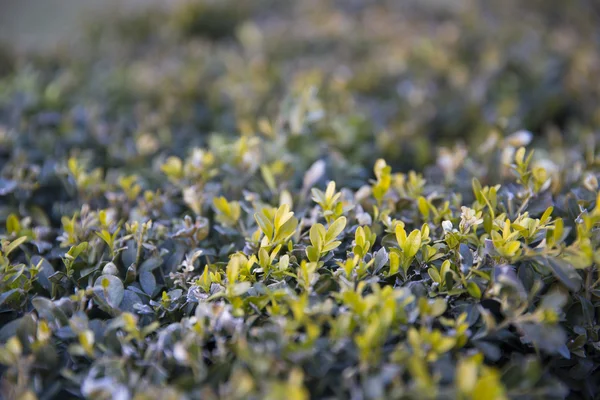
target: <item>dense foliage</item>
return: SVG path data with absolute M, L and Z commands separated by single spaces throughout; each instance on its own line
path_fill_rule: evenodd
M 417 2 L 312 0 L 287 2 L 253 1 L 193 2 L 169 12 L 159 11 L 91 25 L 84 43 L 45 55 L 23 55 L 5 48 L 0 73 L 0 346 L 1 397 L 21 399 L 163 399 L 448 398 L 473 399 L 594 397 L 600 395 L 600 339 L 598 317 L 600 302 L 600 201 L 598 195 L 600 103 L 600 39 L 594 2 L 514 1 Z

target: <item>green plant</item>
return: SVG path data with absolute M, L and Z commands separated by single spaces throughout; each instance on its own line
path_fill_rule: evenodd
M 0 397 L 10 399 L 303 399 L 312 398 L 417 399 L 596 398 L 599 394 L 600 222 L 598 116 L 600 66 L 597 22 L 593 20 L 592 2 L 471 1 L 460 7 L 429 2 L 409 7 L 390 0 L 371 2 L 308 0 L 296 2 L 246 1 L 240 10 L 230 1 L 198 0 L 171 10 L 156 10 L 138 17 L 98 18 L 83 46 L 38 56 L 20 52 L 0 74 Z

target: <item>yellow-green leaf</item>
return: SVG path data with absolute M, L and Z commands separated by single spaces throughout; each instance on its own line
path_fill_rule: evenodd
M 328 229 L 325 237 L 325 241 L 328 242 L 334 239 L 342 232 L 346 225 L 346 218 L 344 217 L 340 217 L 333 222 Z
M 407 238 L 406 232 L 402 224 L 398 224 L 395 229 L 395 233 L 398 245 L 401 247 L 399 248 L 404 248 Z
M 420 248 L 421 242 L 421 230 L 413 230 L 406 240 L 404 245 L 402 248 L 404 253 L 406 257 L 411 258 L 415 256 Z

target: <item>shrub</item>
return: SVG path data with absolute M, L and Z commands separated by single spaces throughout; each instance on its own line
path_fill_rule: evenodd
M 589 13 L 562 5 L 504 3 L 509 10 L 518 10 L 530 24 L 521 27 L 490 4 L 472 2 L 468 8 L 431 9 L 425 4 L 408 10 L 391 1 L 360 4 L 312 0 L 284 5 L 257 1 L 226 18 L 228 7 L 205 3 L 149 14 L 157 26 L 141 21 L 144 34 L 114 38 L 114 32 L 136 32 L 134 19 L 113 21 L 94 27 L 86 48 L 53 54 L 11 56 L 11 67 L 0 76 L 0 257 L 0 360 L 4 398 L 169 398 L 449 398 L 472 399 L 594 397 L 598 395 L 598 329 L 596 309 L 600 303 L 598 160 L 598 85 L 597 27 L 589 24 Z M 563 8 L 578 23 L 570 26 L 555 17 Z

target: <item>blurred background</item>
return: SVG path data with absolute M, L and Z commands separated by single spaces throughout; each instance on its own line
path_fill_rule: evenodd
M 169 7 L 184 0 L 0 0 L 0 41 L 11 44 L 20 49 L 33 50 L 44 50 L 75 39 L 81 36 L 87 21 L 97 19 L 112 19 L 120 15 L 139 12 L 146 8 Z
M 206 146 L 215 131 L 234 137 L 256 133 L 267 136 L 286 131 L 286 145 L 308 163 L 322 156 L 340 155 L 359 165 L 370 166 L 377 155 L 388 158 L 396 168 L 419 167 L 435 159 L 438 145 L 477 148 L 522 129 L 555 145 L 596 132 L 600 123 L 600 3 L 595 0 L 488 0 L 313 0 L 291 1 L 263 0 L 114 0 L 0 0 L 0 121 L 7 131 L 17 129 L 24 139 L 31 134 L 33 145 L 62 157 L 66 152 L 52 148 L 57 134 L 76 143 L 98 143 L 109 146 L 101 164 L 148 163 L 160 148 L 181 156 L 192 146 Z M 73 129 L 74 118 L 87 128 Z

